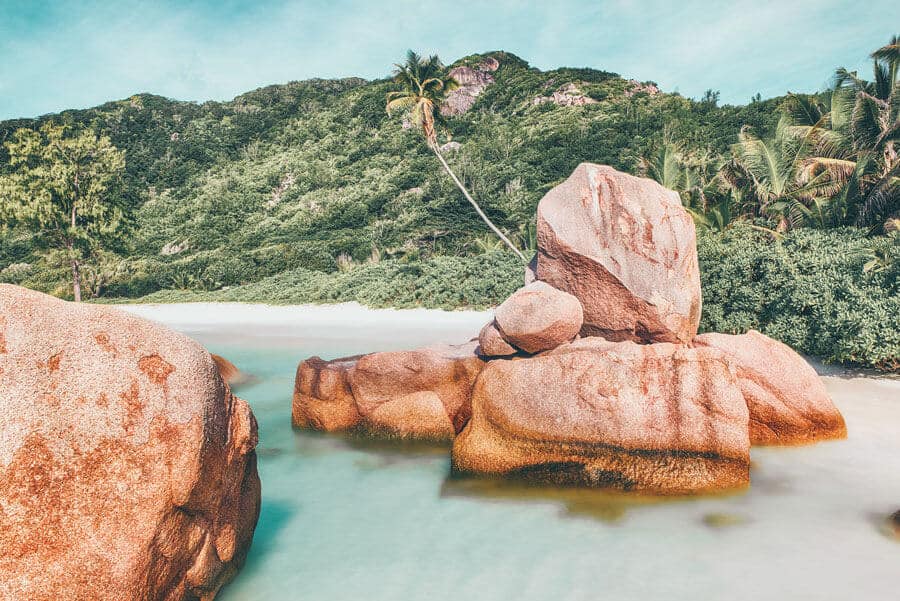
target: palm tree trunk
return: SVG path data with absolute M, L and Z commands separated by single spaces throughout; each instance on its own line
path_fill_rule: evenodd
M 465 187 L 452 170 L 435 144 L 429 144 L 429 145 L 439 160 L 445 170 L 466 198 L 471 204 L 481 218 L 498 237 L 526 264 L 527 260 L 525 257 L 511 242 L 490 220 L 471 196 Z
M 72 275 L 73 279 L 73 293 L 75 302 L 81 302 L 81 284 L 80 269 L 79 264 L 77 260 L 73 259 L 71 262 Z

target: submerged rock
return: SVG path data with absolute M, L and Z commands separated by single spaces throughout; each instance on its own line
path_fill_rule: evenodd
M 541 281 L 536 281 L 516 291 L 495 310 L 495 321 L 498 331 L 504 340 L 513 346 L 529 353 L 535 353 L 552 349 L 575 338 L 582 326 L 583 320 L 582 306 L 578 299 L 570 294 L 561 291 Z
M 607 167 L 583 162 L 567 180 L 544 195 L 537 209 L 538 246 L 537 278 L 578 297 L 584 309 L 583 336 L 599 336 L 616 341 L 688 343 L 696 335 L 701 311 L 701 293 L 694 224 L 675 193 L 648 179 L 634 177 Z
M 242 386 L 252 380 L 230 361 L 219 355 L 210 354 L 222 378 L 229 386 L 234 387 Z
M 845 438 L 847 433 L 843 417 L 833 403 L 823 383 L 813 368 L 798 354 L 787 345 L 752 330 L 742 335 L 708 333 L 696 337 L 694 344 L 716 348 L 724 352 L 735 367 L 742 392 L 750 412 L 750 436 L 752 444 L 802 444 L 824 439 Z
M 893 530 L 893 535 L 899 539 L 900 539 L 900 510 L 899 510 L 893 514 L 889 517 L 888 522 L 889 527 Z
M 720 350 L 696 348 L 664 343 L 648 345 L 585 338 L 528 359 L 489 362 L 475 384 L 472 402 L 472 418 L 453 444 L 452 463 L 456 472 L 506 475 L 556 483 L 581 484 L 660 493 L 697 492 L 746 486 L 749 480 L 748 410 L 736 380 Z
M 362 356 L 326 361 L 315 357 L 302 362 L 298 369 L 293 402 L 293 421 L 296 426 L 328 431 L 357 430 L 400 438 L 451 440 L 468 420 L 471 408 L 470 395 L 473 384 L 484 363 L 476 353 L 477 341 L 457 346 L 441 346 L 409 351 L 380 352 Z
M 165 327 L 109 307 L 69 303 L 22 288 L 0 284 L 0 540 L 0 598 L 37 600 L 78 599 L 211 599 L 242 564 L 252 538 L 260 507 L 260 484 L 256 469 L 257 424 L 247 403 L 231 394 L 209 353 L 192 340 Z

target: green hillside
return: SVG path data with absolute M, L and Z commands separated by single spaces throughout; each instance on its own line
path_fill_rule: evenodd
M 138 258 L 122 269 L 134 274 L 108 286 L 107 293 L 132 296 L 181 285 L 192 277 L 208 288 L 245 283 L 295 267 L 334 272 L 344 257 L 363 262 L 376 252 L 383 258 L 478 254 L 494 241 L 445 175 L 414 129 L 402 129 L 402 117 L 387 118 L 384 107 L 389 81 L 312 80 L 262 88 L 225 103 L 209 102 L 200 105 L 144 95 L 86 110 L 0 124 L 0 139 L 7 139 L 17 127 L 33 127 L 45 120 L 95 127 L 126 153 L 126 194 L 135 211 L 136 230 L 128 254 Z M 666 123 L 676 123 L 675 135 L 695 146 L 725 152 L 741 126 L 748 123 L 765 133 L 775 125 L 777 100 L 724 108 L 668 94 L 626 96 L 627 81 L 613 74 L 584 68 L 540 72 L 512 54 L 490 53 L 501 61 L 495 79 L 466 114 L 449 119 L 444 137 L 462 145 L 448 157 L 492 217 L 505 230 L 526 239 L 538 199 L 583 161 L 601 162 L 633 172 L 638 157 L 650 150 Z M 600 103 L 579 107 L 533 104 L 534 98 L 559 88 L 572 81 Z M 6 241 L 0 261 L 31 262 L 26 239 Z M 162 256 L 167 245 L 184 251 Z M 478 61 L 477 55 L 460 62 Z
M 228 299 L 270 302 L 326 302 L 344 299 L 391 306 L 486 306 L 501 300 L 520 283 L 521 264 L 494 238 L 442 170 L 415 127 L 404 127 L 404 116 L 385 114 L 385 95 L 395 87 L 390 80 L 308 80 L 258 89 L 226 102 L 189 103 L 143 94 L 90 109 L 0 123 L 0 142 L 12 139 L 17 128 L 35 129 L 47 121 L 94 130 L 125 152 L 126 167 L 120 193 L 129 209 L 132 229 L 119 246 L 93 255 L 84 270 L 86 293 L 96 298 L 141 298 L 145 300 Z M 707 162 L 718 170 L 727 161 L 743 127 L 761 139 L 775 136 L 789 98 L 756 99 L 743 106 L 718 106 L 714 92 L 697 102 L 602 70 L 565 68 L 542 72 L 508 52 L 468 56 L 453 64 L 477 66 L 490 57 L 500 62 L 493 79 L 466 113 L 448 117 L 439 134 L 441 144 L 452 143 L 444 155 L 491 217 L 522 249 L 534 249 L 534 210 L 541 196 L 585 160 L 633 172 L 653 172 L 653 158 L 675 149 L 679 166 L 702 176 Z M 758 327 L 811 352 L 836 359 L 895 368 L 900 347 L 897 320 L 900 309 L 896 236 L 872 236 L 873 230 L 834 229 L 826 233 L 793 229 L 785 236 L 764 233 L 778 229 L 778 220 L 767 214 L 749 215 L 735 226 L 732 217 L 721 218 L 734 194 L 711 208 L 704 197 L 701 243 L 708 326 L 727 331 Z M 68 267 L 21 226 L 0 228 L 0 279 L 67 297 L 71 294 Z M 555 93 L 588 100 L 570 105 L 543 100 Z M 727 278 L 730 289 L 746 289 L 742 298 L 720 294 Z M 11 168 L 0 145 L 0 173 Z M 691 191 L 712 183 L 681 189 L 688 205 Z M 771 272 L 777 263 L 789 271 Z

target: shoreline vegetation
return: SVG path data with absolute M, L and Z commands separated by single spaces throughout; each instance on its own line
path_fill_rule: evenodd
M 865 266 L 872 258 L 871 240 L 857 230 L 795 230 L 776 240 L 750 227 L 737 225 L 724 234 L 701 233 L 698 243 L 703 299 L 701 332 L 714 331 L 738 334 L 755 328 L 803 353 L 827 361 L 894 372 L 900 371 L 900 330 L 896 326 L 900 309 L 897 272 L 867 272 Z M 287 305 L 357 302 L 370 308 L 486 309 L 497 305 L 522 285 L 523 267 L 512 254 L 495 251 L 472 257 L 437 257 L 411 264 L 393 260 L 364 264 L 330 274 L 299 268 L 252 283 L 213 291 L 163 290 L 136 299 L 110 298 L 100 302 L 129 303 L 235 302 Z M 883 252 L 898 252 L 894 241 L 881 239 Z
M 539 199 L 584 161 L 651 178 L 678 194 L 697 225 L 704 308 L 701 330 L 740 333 L 754 328 L 803 352 L 828 361 L 900 371 L 900 199 L 898 44 L 896 37 L 872 53 L 872 74 L 837 70 L 830 88 L 813 94 L 792 93 L 739 106 L 720 105 L 714 89 L 695 100 L 602 70 L 569 68 L 541 71 L 511 53 L 499 51 L 467 56 L 445 67 L 438 58 L 410 54 L 391 79 L 310 80 L 260 88 L 227 102 L 190 103 L 143 94 L 89 109 L 0 122 L 0 280 L 67 298 L 104 302 L 243 301 L 281 304 L 355 302 L 374 307 L 486 308 L 496 305 L 522 284 L 522 262 L 511 249 L 530 259 L 537 245 L 534 211 Z

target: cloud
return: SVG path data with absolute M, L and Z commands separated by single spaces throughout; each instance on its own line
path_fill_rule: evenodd
M 836 66 L 862 67 L 870 50 L 886 41 L 900 19 L 900 8 L 893 2 L 848 3 L 832 0 L 781 2 L 721 2 L 607 1 L 556 0 L 546 3 L 421 0 L 396 0 L 390 3 L 343 0 L 263 0 L 253 3 L 232 0 L 176 2 L 58 2 L 46 1 L 0 3 L 0 118 L 30 116 L 72 107 L 85 107 L 144 91 L 187 100 L 226 99 L 259 86 L 312 77 L 385 76 L 407 48 L 439 53 L 446 61 L 474 52 L 498 49 L 510 50 L 538 67 L 589 66 L 660 84 L 689 96 L 700 96 L 706 88 L 720 89 L 724 101 L 744 102 L 757 91 L 768 97 L 792 90 L 820 89 Z

